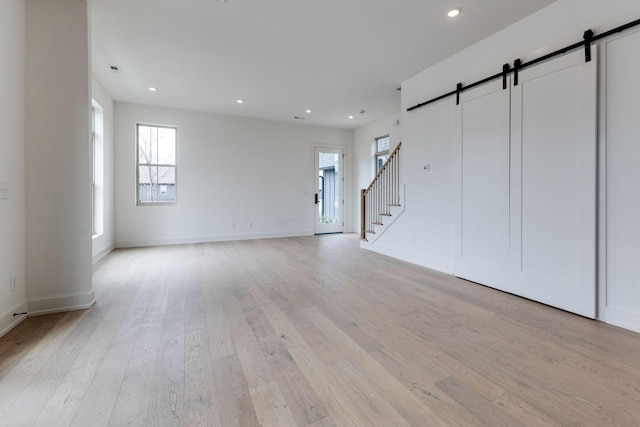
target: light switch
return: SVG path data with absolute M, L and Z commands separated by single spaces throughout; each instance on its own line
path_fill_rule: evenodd
M 9 194 L 8 185 L 7 183 L 0 183 L 0 199 L 8 199 Z

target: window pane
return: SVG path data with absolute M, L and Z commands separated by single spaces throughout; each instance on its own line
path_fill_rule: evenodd
M 155 163 L 154 156 L 154 151 L 156 151 L 157 142 L 153 135 L 152 128 L 147 126 L 138 126 L 138 162 L 141 164 L 146 164 Z
M 166 186 L 166 194 L 159 194 L 159 198 L 158 201 L 163 202 L 171 202 L 175 201 L 175 186 L 176 182 L 175 177 L 175 167 L 158 167 L 158 185 L 162 186 Z
M 389 151 L 389 137 L 383 137 L 385 138 L 380 138 L 376 140 L 377 144 L 377 152 Z
M 156 164 L 158 163 L 158 128 L 156 127 L 150 127 L 151 151 L 151 163 Z
M 140 203 L 149 203 L 158 201 L 158 168 L 154 166 L 140 166 L 138 174 L 138 195 Z
M 175 151 L 176 147 L 176 129 L 172 128 L 158 128 L 158 163 L 161 164 L 175 165 L 176 159 Z
M 387 160 L 388 160 L 389 156 L 388 154 L 383 154 L 385 155 L 378 155 L 377 158 L 377 171 L 379 171 Z

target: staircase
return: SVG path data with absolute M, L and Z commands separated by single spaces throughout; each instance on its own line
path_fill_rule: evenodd
M 404 187 L 401 183 L 401 142 L 390 155 L 367 189 L 361 190 L 361 240 L 372 243 L 379 238 L 404 210 Z

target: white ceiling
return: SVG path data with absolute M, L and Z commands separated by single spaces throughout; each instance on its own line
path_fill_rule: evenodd
M 401 82 L 458 51 L 517 21 L 555 0 L 251 0 L 214 0 L 91 0 L 92 57 L 93 73 L 115 100 L 279 121 L 347 128 L 355 128 L 400 110 L 400 92 L 396 90 Z M 454 6 L 462 7 L 462 13 L 455 19 L 448 18 L 445 13 Z M 111 71 L 108 65 L 117 65 L 121 70 L 116 73 Z M 155 94 L 148 91 L 149 86 L 157 87 Z M 295 120 L 294 116 L 304 117 L 305 121 Z M 240 98 L 246 101 L 241 105 L 235 101 Z M 313 109 L 311 114 L 304 113 L 307 108 Z

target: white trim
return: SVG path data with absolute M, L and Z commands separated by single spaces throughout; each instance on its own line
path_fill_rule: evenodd
M 115 245 L 110 245 L 109 247 L 105 248 L 92 256 L 92 264 L 95 264 L 115 249 Z
M 309 236 L 315 235 L 312 230 L 304 230 L 300 231 L 285 232 L 269 233 L 263 233 L 222 235 L 191 237 L 162 238 L 156 239 L 146 239 L 134 240 L 116 241 L 115 248 L 127 248 L 170 245 L 187 244 L 206 243 L 228 241 L 251 240 L 292 237 Z
M 29 315 L 38 315 L 86 309 L 91 308 L 95 303 L 95 294 L 93 288 L 91 291 L 85 294 L 81 294 L 61 297 L 47 298 L 28 301 L 27 304 Z
M 640 333 L 640 317 L 638 314 L 625 312 L 620 310 L 614 310 L 608 309 L 607 311 L 599 314 L 598 320 L 608 324 L 630 330 L 635 332 Z
M 178 127 L 174 125 L 164 125 L 140 123 L 136 123 L 135 138 L 135 186 L 136 207 L 147 206 L 176 206 L 178 201 L 177 199 L 178 191 L 178 174 L 177 170 L 178 160 Z M 151 127 L 168 129 L 172 129 L 175 131 L 174 150 L 175 155 L 174 164 L 148 163 L 140 163 L 139 134 L 139 130 L 140 126 L 152 128 Z M 140 189 L 140 179 L 139 172 L 141 166 L 173 168 L 174 170 L 174 201 L 163 201 L 141 202 L 139 193 Z
M 0 316 L 0 337 L 5 335 L 25 319 L 26 319 L 27 315 L 15 316 L 12 314 L 17 313 L 21 313 L 26 311 L 26 302 L 22 302 L 9 310 Z
M 338 195 L 340 202 L 338 223 L 333 230 L 330 224 L 320 224 L 318 204 L 316 203 L 312 204 L 313 210 L 313 234 L 320 234 L 343 233 L 345 228 L 346 220 L 347 216 L 345 210 L 346 206 L 345 199 L 346 168 L 345 161 L 347 155 L 345 147 L 329 145 L 314 145 L 313 152 L 313 171 L 314 181 L 312 194 L 317 194 L 319 190 L 319 180 L 318 173 L 320 153 L 324 150 L 327 152 L 336 152 L 339 157 L 338 161 L 339 181 L 338 185 L 339 193 Z
M 426 257 L 403 251 L 377 244 L 373 245 L 365 241 L 360 241 L 360 247 L 367 250 L 414 264 L 451 275 L 453 274 L 453 263 Z

